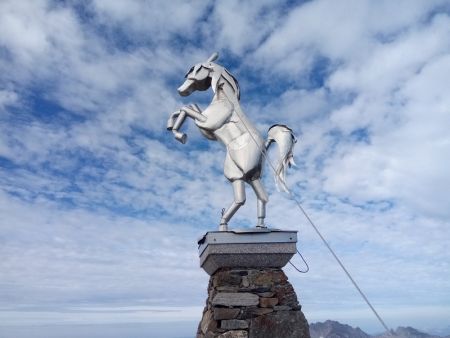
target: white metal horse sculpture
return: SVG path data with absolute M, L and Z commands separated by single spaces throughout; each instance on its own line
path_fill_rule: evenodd
M 296 141 L 291 129 L 284 125 L 275 125 L 270 128 L 268 134 L 268 140 L 264 140 L 259 132 L 242 111 L 239 103 L 240 95 L 238 82 L 225 68 L 213 62 L 219 57 L 215 52 L 206 62 L 197 64 L 188 71 L 185 82 L 178 89 L 179 95 L 186 96 L 197 90 L 203 91 L 211 87 L 214 93 L 212 101 L 208 107 L 202 112 L 196 104 L 185 106 L 171 115 L 168 121 L 167 129 L 173 132 L 176 139 L 185 144 L 187 136 L 179 131 L 186 117 L 191 117 L 203 135 L 210 140 L 219 140 L 226 146 L 227 152 L 224 167 L 224 175 L 232 183 L 234 191 L 234 201 L 222 214 L 219 229 L 226 232 L 229 220 L 245 202 L 245 183 L 251 185 L 257 197 L 257 227 L 265 227 L 266 205 L 268 198 L 267 194 L 261 182 L 261 175 L 265 152 L 271 143 L 275 142 L 279 145 L 280 155 L 280 161 L 276 170 L 276 182 L 285 190 L 285 174 L 286 166 L 294 164 L 292 150 Z

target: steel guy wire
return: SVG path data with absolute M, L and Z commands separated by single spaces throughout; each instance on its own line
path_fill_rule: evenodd
M 282 184 L 284 189 L 288 192 L 289 197 L 295 202 L 297 206 L 305 217 L 310 225 L 311 225 L 324 244 L 330 252 L 356 289 L 367 304 L 378 320 L 388 333 L 391 334 L 391 332 L 388 327 L 373 306 L 364 293 L 353 278 L 350 273 L 347 269 L 321 233 L 318 228 L 314 223 L 295 196 L 287 186 L 283 180 L 279 180 Z M 273 164 L 267 155 L 265 150 L 262 149 L 253 135 L 250 131 L 244 120 L 240 115 L 240 106 L 237 112 L 236 107 L 234 104 L 229 98 L 227 94 L 223 91 L 225 96 L 232 106 L 246 129 L 259 149 L 261 153 L 265 159 L 269 164 L 275 175 L 277 176 L 277 172 Z

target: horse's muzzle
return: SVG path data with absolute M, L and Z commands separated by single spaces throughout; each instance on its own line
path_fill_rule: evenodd
M 182 96 L 186 96 L 190 95 L 193 91 L 194 89 L 193 87 L 194 81 L 190 79 L 188 79 L 177 89 L 179 94 Z

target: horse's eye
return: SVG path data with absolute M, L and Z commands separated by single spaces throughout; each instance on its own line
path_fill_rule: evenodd
M 204 67 L 202 66 L 200 66 L 195 73 L 196 74 L 200 72 Z
M 194 70 L 194 66 L 186 73 L 185 77 L 186 79 L 188 75 Z

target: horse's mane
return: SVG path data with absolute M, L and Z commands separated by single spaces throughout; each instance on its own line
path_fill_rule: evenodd
M 227 76 L 223 76 L 225 75 L 222 73 L 222 77 L 228 82 L 235 91 L 238 100 L 240 100 L 240 89 L 239 84 L 237 80 L 228 70 L 224 68 L 224 71 Z
M 239 84 L 235 77 L 227 70 L 225 68 L 221 67 L 222 68 L 220 72 L 215 76 L 213 75 L 212 81 L 212 85 L 215 92 L 219 84 L 219 80 L 222 79 L 227 83 L 228 83 L 235 93 L 238 100 L 240 100 L 240 89 Z

